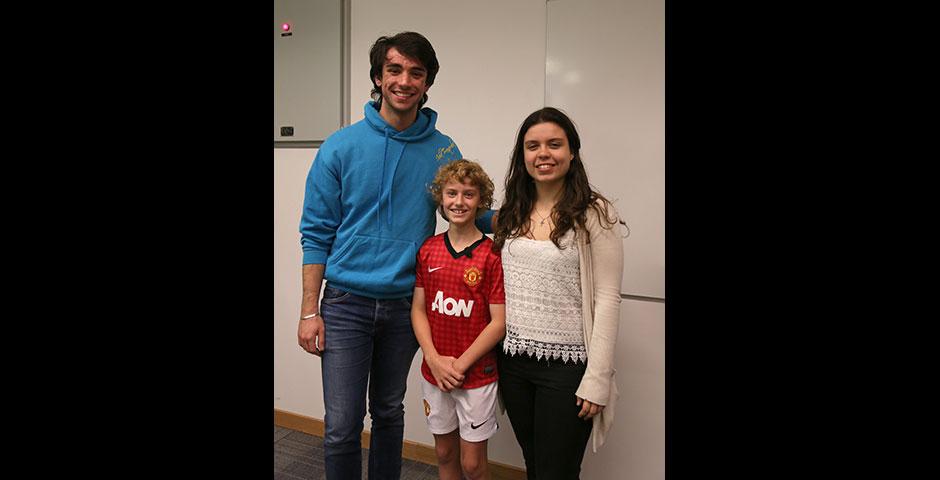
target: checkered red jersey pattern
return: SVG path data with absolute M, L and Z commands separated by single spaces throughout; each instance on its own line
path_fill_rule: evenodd
M 416 286 L 425 289 L 425 309 L 429 322 L 433 344 L 439 354 L 456 358 L 465 352 L 491 320 L 489 304 L 505 304 L 502 263 L 499 252 L 492 252 L 492 240 L 487 237 L 470 252 L 470 257 L 459 254 L 456 259 L 450 252 L 444 239 L 446 232 L 428 238 L 418 252 L 416 264 Z M 470 389 L 489 384 L 498 379 L 496 348 L 482 357 L 467 371 L 461 388 Z M 426 362 L 422 361 L 421 371 L 425 379 L 433 384 L 437 384 Z

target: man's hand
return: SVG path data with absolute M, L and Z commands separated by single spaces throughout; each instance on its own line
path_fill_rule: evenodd
M 319 314 L 315 316 L 307 319 L 301 319 L 299 323 L 298 332 L 298 343 L 304 350 L 320 357 L 325 349 L 325 328 L 323 320 Z
M 304 264 L 302 270 L 303 292 L 300 311 L 301 315 L 298 328 L 298 343 L 304 350 L 317 356 L 321 356 L 322 352 L 325 348 L 325 327 L 323 319 L 319 312 L 319 299 L 325 264 Z

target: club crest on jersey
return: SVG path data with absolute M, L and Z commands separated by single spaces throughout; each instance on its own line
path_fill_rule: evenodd
M 472 266 L 465 270 L 463 277 L 466 284 L 470 287 L 474 287 L 480 283 L 482 279 L 482 273 L 476 267 Z
M 430 415 L 431 408 L 429 402 L 425 399 L 423 399 L 423 403 L 424 407 L 425 415 L 428 416 Z

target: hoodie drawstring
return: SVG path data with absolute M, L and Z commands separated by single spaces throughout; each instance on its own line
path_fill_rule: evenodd
M 384 131 L 384 136 L 385 144 L 384 142 L 383 161 L 383 167 L 382 174 L 380 178 L 380 185 L 384 187 L 386 169 L 387 159 L 387 155 L 389 140 L 389 132 L 387 127 Z M 381 220 L 380 212 L 381 208 L 383 193 L 380 188 L 379 194 L 379 198 L 377 204 L 379 208 L 376 209 L 377 223 L 380 224 Z
M 378 204 L 377 215 L 379 216 L 378 220 L 380 223 L 380 215 L 381 205 L 384 199 L 387 206 L 387 224 L 390 228 L 392 224 L 393 180 L 408 143 L 403 143 L 402 148 L 392 168 L 391 175 L 388 179 L 388 186 L 386 190 L 381 192 Z M 385 143 L 383 155 L 383 169 L 381 179 L 381 186 L 385 187 L 387 167 L 389 140 L 389 130 L 386 128 L 384 132 Z
M 389 182 L 388 197 L 388 213 L 387 218 L 388 222 L 388 226 L 391 227 L 392 223 L 392 215 L 393 191 L 392 186 L 397 169 L 403 156 L 404 150 L 408 147 L 406 142 L 402 147 L 401 151 L 396 161 L 392 170 L 391 177 Z

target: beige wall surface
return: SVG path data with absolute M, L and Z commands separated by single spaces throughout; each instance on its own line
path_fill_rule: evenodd
M 274 321 L 275 336 L 274 361 L 274 408 L 321 419 L 324 415 L 320 364 L 317 358 L 303 350 L 297 343 L 297 333 L 302 287 L 301 271 L 302 253 L 300 242 L 299 225 L 306 176 L 316 154 L 316 149 L 283 148 L 274 150 Z

